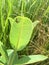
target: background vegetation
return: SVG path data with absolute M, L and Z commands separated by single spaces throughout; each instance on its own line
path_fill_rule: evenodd
M 4 16 L 3 17 L 4 20 L 5 18 L 4 22 L 8 16 L 7 15 L 7 14 L 11 17 L 13 18 L 17 16 L 18 15 L 22 15 L 22 14 L 27 17 L 31 19 L 32 21 L 32 22 L 36 20 L 39 20 L 40 22 L 40 23 L 35 29 L 33 33 L 35 35 L 33 36 L 32 37 L 29 43 L 30 43 L 25 49 L 20 52 L 18 52 L 19 56 L 24 54 L 28 55 L 33 54 L 41 54 L 48 55 L 49 57 L 49 0 L 24 0 L 23 3 L 23 10 L 22 8 L 22 4 L 21 0 L 12 0 L 14 1 L 10 0 L 8 3 L 7 1 L 5 5 L 4 1 L 6 0 L 3 0 L 3 4 L 4 8 L 3 6 L 3 11 L 2 11 Z M 6 48 L 10 47 L 9 48 L 11 47 L 9 43 L 10 43 L 9 38 L 10 27 L 10 23 L 9 22 L 7 26 L 9 27 L 5 30 L 6 34 L 6 36 L 4 33 L 2 38 L 2 28 L 0 28 L 1 33 L 0 34 L 0 40 L 5 44 Z M 39 62 L 31 65 L 49 65 L 49 58 L 48 60 L 41 62 Z M 4 24 L 2 21 L 2 25 L 5 25 L 5 21 Z M 6 14 L 5 12 L 6 10 Z M 9 11 L 9 15 L 8 13 Z

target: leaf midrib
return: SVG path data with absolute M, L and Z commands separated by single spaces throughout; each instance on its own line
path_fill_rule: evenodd
M 21 26 L 19 33 L 17 44 L 17 45 L 16 49 L 17 47 L 17 51 L 19 47 L 18 47 L 20 43 L 22 33 L 23 27 L 23 23 L 22 21 Z

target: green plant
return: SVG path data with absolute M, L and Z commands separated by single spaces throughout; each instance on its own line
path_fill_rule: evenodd
M 13 48 L 13 50 L 7 50 L 6 52 L 5 49 L 2 43 L 0 42 L 0 52 L 1 52 L 1 57 L 0 57 L 0 60 L 2 63 L 7 63 L 7 65 L 23 65 L 23 64 L 30 64 L 30 63 L 34 63 L 34 62 L 41 61 L 47 59 L 47 57 L 42 55 L 30 55 L 30 56 L 22 56 L 20 59 L 18 57 L 17 51 L 19 51 L 22 50 L 28 44 L 29 41 L 32 33 L 32 31 L 37 24 L 39 22 L 37 21 L 33 23 L 31 21 L 31 20 L 25 17 L 21 17 L 21 16 L 16 17 L 18 19 L 18 22 L 16 24 L 15 19 L 13 20 L 10 18 L 10 21 L 11 21 L 11 32 L 10 32 L 10 41 L 11 41 L 11 44 Z M 28 24 L 27 27 L 26 24 Z M 23 44 L 22 44 L 22 41 L 23 41 Z M 22 28 L 24 28 L 23 30 Z M 17 26 L 17 25 L 19 25 Z M 28 29 L 28 28 L 30 28 Z M 30 33 L 28 34 L 28 33 Z M 18 35 L 16 36 L 16 35 Z M 33 25 L 34 25 L 34 26 Z M 22 27 L 23 26 L 23 27 Z M 32 26 L 33 26 L 33 27 Z M 14 32 L 13 31 L 14 31 Z M 21 43 L 20 43 L 21 42 Z M 37 59 L 38 58 L 38 59 Z
M 2 63 L 4 65 L 21 65 L 33 63 L 40 61 L 42 61 L 48 58 L 46 57 L 48 56 L 40 55 L 32 55 L 26 56 L 24 55 L 20 58 L 19 59 L 18 52 L 19 51 L 20 51 L 26 47 L 26 46 L 29 42 L 33 31 L 36 26 L 39 22 L 39 21 L 32 22 L 30 19 L 31 18 L 26 17 L 25 14 L 25 6 L 24 8 L 25 4 L 24 0 L 21 0 L 20 5 L 21 3 L 20 10 L 18 7 L 18 15 L 19 13 L 21 14 L 13 18 L 12 14 L 13 12 L 12 8 L 13 4 L 14 2 L 15 4 L 14 0 L 13 1 L 9 0 L 11 1 L 7 0 L 1 0 L 0 3 L 0 42 L 1 40 L 0 45 L 0 54 L 1 52 L 0 59 L 0 63 Z M 6 49 L 5 45 L 5 42 L 8 36 L 10 39 L 10 43 L 13 49 L 8 49 L 10 48 Z M 10 31 L 8 31 L 8 26 L 10 29 Z M 9 25 L 10 22 L 10 27 Z M 19 0 L 15 0 L 17 1 Z
M 6 50 L 1 42 L 0 43 L 0 50 L 1 54 L 0 61 L 5 64 L 10 65 L 21 65 L 28 64 L 40 61 L 47 59 L 47 57 L 42 55 L 33 55 L 27 56 L 23 56 L 20 58 L 18 58 L 17 50 L 18 51 L 19 51 L 26 47 L 26 46 L 28 43 L 30 39 L 32 32 L 33 31 L 35 26 L 40 22 L 38 21 L 36 21 L 32 23 L 32 22 L 29 18 L 20 16 L 17 16 L 15 19 L 9 18 L 11 24 L 10 37 L 11 46 L 13 47 L 13 52 L 12 50 L 4 51 Z M 8 52 L 9 52 L 9 53 L 8 54 Z M 12 52 L 12 53 L 11 54 L 11 52 Z M 26 59 L 26 60 L 25 61 L 25 59 Z

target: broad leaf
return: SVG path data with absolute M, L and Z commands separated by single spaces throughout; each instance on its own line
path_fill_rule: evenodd
M 47 59 L 49 57 L 42 55 L 31 55 L 27 56 L 24 56 L 20 59 L 19 60 L 17 63 L 17 64 L 14 65 L 24 65 L 33 63 L 43 61 Z
M 29 41 L 31 37 L 32 31 L 33 31 L 35 26 L 40 22 L 38 21 L 36 21 L 32 23 L 32 22 L 29 18 L 20 16 L 17 16 L 13 21 L 10 17 L 11 26 L 10 37 L 11 46 L 18 51 L 23 50 L 21 49 L 25 48 Z

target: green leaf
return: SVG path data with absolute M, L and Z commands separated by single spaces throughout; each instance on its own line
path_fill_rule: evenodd
M 0 65 L 5 65 L 1 63 L 0 63 Z
M 17 63 L 17 64 L 14 65 L 24 65 L 33 63 L 43 61 L 47 59 L 49 57 L 42 55 L 31 55 L 27 56 L 24 56 L 20 59 L 19 60 Z
M 2 42 L 0 42 L 0 54 L 1 52 L 0 60 L 2 63 L 6 63 L 8 59 L 8 55 L 4 47 Z
M 2 27 L 1 23 L 2 15 L 2 0 L 0 0 L 0 40 L 2 36 Z
M 7 51 L 9 57 L 11 54 L 12 54 L 14 50 L 13 49 L 8 49 Z
M 29 18 L 20 16 L 17 16 L 14 20 L 10 18 L 11 25 L 10 38 L 11 46 L 18 51 L 19 51 L 26 47 L 27 43 L 28 44 L 32 34 L 32 30 L 33 31 L 35 26 L 40 22 L 38 21 L 36 21 L 32 23 L 32 22 Z

